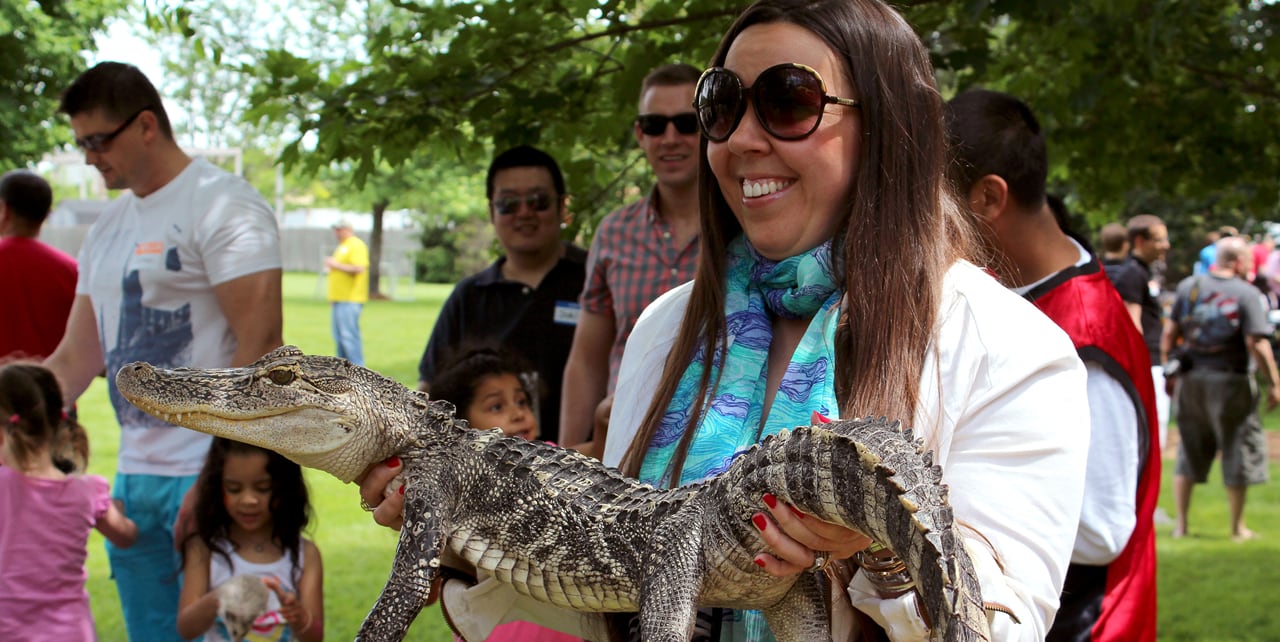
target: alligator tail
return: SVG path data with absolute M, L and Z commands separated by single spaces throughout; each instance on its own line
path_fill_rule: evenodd
M 762 486 L 805 513 L 861 531 L 886 546 L 904 560 L 916 584 L 921 606 L 931 623 L 931 639 L 966 641 L 988 640 L 987 623 L 978 581 L 956 526 L 940 467 L 933 463 L 932 454 L 901 424 L 881 418 L 845 421 L 820 427 L 802 427 L 767 438 L 761 443 L 755 471 Z

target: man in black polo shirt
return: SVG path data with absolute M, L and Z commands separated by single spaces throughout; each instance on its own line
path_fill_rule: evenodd
M 1131 251 L 1126 262 L 1114 270 L 1108 269 L 1107 273 L 1120 294 L 1136 325 L 1141 331 L 1151 359 L 1153 380 L 1155 385 L 1161 449 L 1166 442 L 1169 413 L 1169 396 L 1165 394 L 1163 367 L 1166 357 L 1161 351 L 1164 318 L 1163 309 L 1155 298 L 1158 293 L 1151 284 L 1152 279 L 1151 266 L 1157 261 L 1163 260 L 1170 246 L 1167 227 L 1159 217 L 1149 214 L 1141 214 L 1131 218 L 1126 226 Z
M 539 420 L 542 440 L 558 441 L 562 377 L 579 314 L 577 299 L 584 284 L 586 250 L 560 240 L 561 223 L 565 220 L 565 183 L 557 163 L 549 154 L 528 145 L 508 149 L 494 158 L 487 172 L 486 187 L 490 218 L 505 253 L 485 270 L 461 280 L 444 304 L 419 365 L 419 389 L 429 392 L 432 378 L 454 353 L 475 345 L 492 344 L 503 346 L 524 356 L 537 370 Z

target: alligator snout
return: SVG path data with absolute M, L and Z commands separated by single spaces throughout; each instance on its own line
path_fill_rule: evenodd
M 118 371 L 115 378 L 116 388 L 128 399 L 142 387 L 154 383 L 158 378 L 156 368 L 147 362 L 132 362 L 121 367 Z

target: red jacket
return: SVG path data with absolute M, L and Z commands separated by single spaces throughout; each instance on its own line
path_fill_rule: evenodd
M 1126 547 L 1117 558 L 1104 568 L 1072 564 L 1068 571 L 1061 606 L 1047 640 L 1148 641 L 1156 640 L 1156 560 L 1153 518 L 1160 482 L 1159 434 L 1150 359 L 1147 348 L 1121 298 L 1104 273 L 1096 257 L 1090 263 L 1061 272 L 1027 294 L 1027 298 L 1068 333 L 1083 361 L 1098 363 L 1124 386 L 1137 412 L 1140 474 L 1137 489 L 1135 527 Z

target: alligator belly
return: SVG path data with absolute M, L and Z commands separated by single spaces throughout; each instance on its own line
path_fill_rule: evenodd
M 638 610 L 638 593 L 634 583 L 625 579 L 633 573 L 623 572 L 615 575 L 573 564 L 556 564 L 523 556 L 508 554 L 494 548 L 490 548 L 476 554 L 472 548 L 463 554 L 476 568 L 479 574 L 493 576 L 502 582 L 510 584 L 518 593 L 558 606 L 585 612 L 633 612 Z

